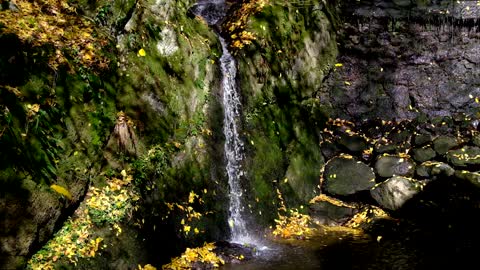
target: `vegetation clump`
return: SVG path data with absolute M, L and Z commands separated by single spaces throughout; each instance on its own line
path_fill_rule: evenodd
M 101 34 L 95 30 L 93 22 L 87 18 L 78 15 L 76 6 L 69 1 L 57 0 L 36 0 L 32 1 L 22 0 L 17 0 L 15 3 L 19 10 L 7 10 L 0 12 L 0 33 L 13 34 L 17 36 L 22 42 L 30 44 L 34 47 L 39 47 L 47 45 L 53 47 L 53 51 L 50 55 L 49 60 L 49 66 L 56 71 L 59 65 L 68 63 L 68 58 L 74 58 L 75 63 L 87 67 L 95 66 L 101 68 L 107 68 L 109 62 L 106 57 L 101 56 L 99 48 L 106 46 L 109 42 L 108 39 L 103 38 Z
M 221 265 L 225 264 L 225 261 L 221 258 L 216 255 L 213 251 L 216 247 L 214 243 L 206 243 L 203 247 L 195 248 L 187 248 L 185 252 L 180 256 L 175 258 L 168 264 L 162 266 L 162 269 L 167 270 L 188 269 L 192 269 L 193 265 L 199 263 L 207 265 L 214 268 L 217 268 Z
M 127 174 L 125 170 L 122 170 L 122 179 L 113 177 L 107 180 L 107 185 L 102 188 L 91 187 L 87 193 L 85 203 L 80 206 L 73 217 L 68 219 L 63 226 L 48 243 L 29 260 L 27 269 L 44 270 L 55 269 L 55 262 L 60 261 L 76 264 L 82 258 L 87 258 L 94 257 L 98 251 L 107 246 L 100 244 L 105 240 L 101 237 L 97 236 L 95 232 L 100 224 L 107 224 L 116 230 L 117 237 L 123 232 L 119 223 L 131 214 L 135 207 L 134 203 L 139 200 L 139 197 L 133 188 L 132 181 L 132 176 Z
M 249 17 L 260 11 L 268 4 L 269 0 L 250 0 L 243 3 L 240 8 L 235 11 L 231 19 L 226 22 L 225 26 L 224 26 L 231 40 L 231 47 L 235 49 L 241 49 L 246 45 L 250 44 L 252 40 L 255 40 L 255 35 L 251 32 L 245 30 L 249 21 Z

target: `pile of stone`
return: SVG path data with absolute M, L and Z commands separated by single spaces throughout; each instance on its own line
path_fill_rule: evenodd
M 341 225 L 351 221 L 354 216 L 377 208 L 391 213 L 401 209 L 404 204 L 421 193 L 426 186 L 440 178 L 455 181 L 466 182 L 474 188 L 480 188 L 480 133 L 477 129 L 477 122 L 463 115 L 452 117 L 445 117 L 426 122 L 417 120 L 397 122 L 376 120 L 363 123 L 359 125 L 345 120 L 333 119 L 329 120 L 322 134 L 321 151 L 327 161 L 323 168 L 321 183 L 322 196 L 311 201 L 311 213 L 317 222 L 330 225 Z

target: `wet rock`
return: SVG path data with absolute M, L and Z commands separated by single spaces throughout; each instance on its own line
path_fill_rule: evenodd
M 377 143 L 374 148 L 375 152 L 378 153 L 382 154 L 385 153 L 393 153 L 396 151 L 397 147 L 393 144 L 389 144 Z
M 435 139 L 433 143 L 434 149 L 439 155 L 442 155 L 446 153 L 451 149 L 459 145 L 457 138 L 449 136 L 439 136 L 439 137 Z
M 429 177 L 441 175 L 446 176 L 451 176 L 455 174 L 455 170 L 449 165 L 445 163 L 441 162 L 430 162 L 428 161 L 423 163 L 417 167 L 416 172 L 418 176 L 425 177 L 429 178 Z
M 323 177 L 324 181 L 325 189 L 328 193 L 336 195 L 350 195 L 359 191 L 368 190 L 375 185 L 375 175 L 372 169 L 362 162 L 355 160 L 351 156 L 346 156 L 337 157 L 332 159 L 326 163 Z
M 472 142 L 473 144 L 477 146 L 480 146 L 480 135 L 475 135 L 474 137 L 473 135 Z
M 411 135 L 409 130 L 396 130 L 396 131 L 389 134 L 389 139 L 395 144 L 399 145 L 407 143 L 409 143 Z
M 215 253 L 227 263 L 240 263 L 241 261 L 250 260 L 254 257 L 255 252 L 254 247 L 250 246 L 245 246 L 240 244 L 227 242 L 228 241 L 219 241 L 215 243 L 216 248 L 214 250 Z
M 433 138 L 431 134 L 415 134 L 413 141 L 413 144 L 416 146 L 420 146 L 424 145 L 433 141 Z
M 436 152 L 430 147 L 422 147 L 424 148 L 419 148 L 413 149 L 413 159 L 416 161 L 420 162 L 424 162 L 432 159 L 436 156 Z
M 323 194 L 314 198 L 311 202 L 309 207 L 310 215 L 314 220 L 317 223 L 325 225 L 334 226 L 343 224 L 355 215 L 359 210 L 354 206 L 343 202 L 337 199 L 329 197 Z
M 327 160 L 339 155 L 341 151 L 340 150 L 335 143 L 334 143 L 330 141 L 323 141 L 320 146 L 321 152 L 325 159 L 327 159 Z
M 413 176 L 415 169 L 415 163 L 409 159 L 398 156 L 380 156 L 375 164 L 375 169 L 378 175 L 382 177 L 391 177 L 395 175 L 398 176 Z
M 366 140 L 362 137 L 358 135 L 353 135 L 343 134 L 339 140 L 339 144 L 343 146 L 352 152 L 360 152 L 366 149 L 367 148 L 367 144 Z
M 455 177 L 459 178 L 460 179 L 466 180 L 478 187 L 480 188 L 480 173 L 478 172 L 472 172 L 464 170 L 460 171 L 455 172 Z
M 403 204 L 414 196 L 421 191 L 424 185 L 418 181 L 413 179 L 408 178 L 399 176 L 395 176 L 375 186 L 371 191 L 371 195 L 377 202 L 381 207 L 392 210 L 396 210 L 400 208 Z
M 218 23 L 225 15 L 227 10 L 227 7 L 224 1 L 204 1 L 200 0 L 195 4 L 187 11 L 191 14 L 204 18 L 209 25 L 214 25 Z
M 466 146 L 464 147 L 456 150 L 452 150 L 447 153 L 447 158 L 450 163 L 455 166 L 460 167 L 464 167 L 472 165 L 480 165 L 480 148 L 475 146 Z

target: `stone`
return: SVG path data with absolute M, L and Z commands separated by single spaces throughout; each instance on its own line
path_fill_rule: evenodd
M 474 185 L 480 188 L 480 173 L 478 172 L 472 172 L 464 170 L 460 171 L 456 171 L 454 176 L 460 179 L 466 180 L 473 184 Z
M 315 222 L 323 225 L 334 226 L 342 225 L 355 215 L 358 211 L 358 209 L 352 205 L 347 204 L 337 199 L 329 197 L 323 194 L 322 194 L 312 199 L 309 209 L 309 213 Z
M 439 136 L 433 141 L 434 149 L 439 155 L 441 155 L 445 154 L 451 149 L 459 145 L 459 144 L 458 140 L 454 137 L 448 136 Z
M 376 145 L 375 143 L 374 149 L 376 153 L 381 153 L 379 154 L 388 153 L 393 153 L 396 151 L 397 147 L 393 144 L 387 144 L 377 143 Z
M 353 135 L 343 134 L 338 142 L 341 145 L 348 149 L 349 151 L 354 152 L 360 152 L 366 149 L 367 148 L 367 144 L 366 140 L 362 137 L 358 135 Z
M 432 159 L 436 156 L 436 152 L 430 147 L 421 147 L 423 148 L 419 148 L 413 149 L 413 159 L 416 161 L 420 162 L 424 162 Z
M 433 141 L 433 139 L 432 135 L 428 134 L 415 134 L 413 141 L 413 144 L 416 146 L 420 146 L 424 145 Z
M 371 191 L 371 195 L 380 206 L 387 209 L 392 210 L 396 210 L 403 206 L 402 205 L 421 191 L 424 185 L 418 181 L 413 179 L 399 176 L 395 176 L 381 183 L 376 185 Z
M 475 146 L 466 146 L 464 147 L 456 150 L 452 150 L 447 153 L 447 156 L 448 162 L 455 166 L 460 167 L 466 167 L 472 165 L 480 165 L 480 148 Z
M 473 135 L 472 142 L 473 144 L 477 146 L 480 146 L 480 135 L 475 135 L 474 137 Z
M 375 169 L 378 175 L 382 177 L 403 176 L 413 176 L 415 169 L 415 163 L 409 159 L 398 156 L 390 156 L 382 156 L 378 158 L 375 164 Z
M 320 147 L 322 154 L 326 160 L 330 159 L 340 154 L 341 151 L 340 150 L 334 142 L 324 140 L 320 145 Z
M 332 159 L 326 164 L 323 176 L 325 189 L 329 194 L 338 195 L 350 195 L 363 190 L 368 190 L 375 185 L 375 175 L 372 169 L 362 162 L 358 161 L 350 156 L 346 156 L 337 157 Z
M 418 166 L 417 167 L 416 172 L 418 176 L 425 177 L 429 178 L 429 177 L 442 175 L 445 176 L 451 176 L 455 174 L 455 170 L 449 165 L 447 163 L 439 162 L 433 162 L 427 161 Z

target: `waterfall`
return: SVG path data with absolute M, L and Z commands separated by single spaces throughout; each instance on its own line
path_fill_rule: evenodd
M 239 136 L 239 131 L 238 122 L 240 117 L 241 107 L 241 102 L 236 83 L 237 68 L 235 60 L 228 50 L 228 46 L 223 38 L 219 35 L 223 51 L 220 60 L 222 76 L 222 84 L 224 116 L 224 126 L 223 130 L 225 138 L 224 152 L 226 160 L 226 169 L 230 191 L 229 192 L 229 212 L 228 223 L 231 229 L 231 234 L 230 241 L 235 243 L 255 245 L 259 243 L 248 231 L 245 217 L 244 194 L 240 181 L 244 174 L 242 167 L 244 145 Z M 203 17 L 209 25 L 216 25 L 226 16 L 227 6 L 225 0 L 199 0 L 190 10 L 193 14 Z
M 241 163 L 243 159 L 243 143 L 239 136 L 237 122 L 240 116 L 241 107 L 241 103 L 236 83 L 236 76 L 237 72 L 235 60 L 228 50 L 225 40 L 219 36 L 222 47 L 223 53 L 220 59 L 222 75 L 222 81 L 224 116 L 224 126 L 225 144 L 224 149 L 226 160 L 226 168 L 230 190 L 229 199 L 230 197 L 229 208 L 229 218 L 228 222 L 231 229 L 231 242 L 242 243 L 248 243 L 252 240 L 248 232 L 244 216 L 243 196 L 244 192 L 240 184 L 240 180 L 243 175 L 243 172 Z

